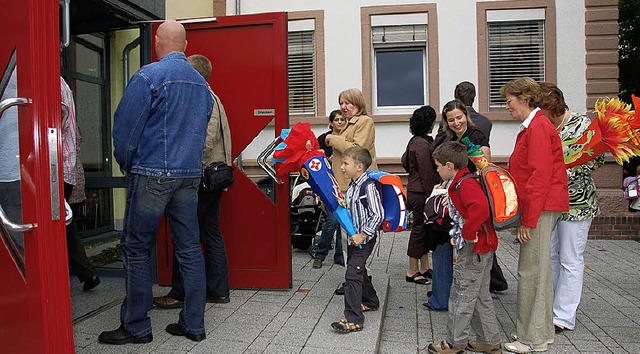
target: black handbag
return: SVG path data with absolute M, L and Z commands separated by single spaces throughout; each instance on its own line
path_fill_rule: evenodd
M 231 186 L 234 182 L 233 172 L 233 168 L 224 162 L 218 162 L 203 171 L 202 186 L 205 190 L 210 191 L 221 191 Z
M 224 162 L 215 162 L 213 165 L 203 170 L 202 174 L 201 187 L 208 191 L 216 192 L 217 191 L 222 191 L 230 186 L 234 183 L 233 168 Z M 223 137 L 222 136 L 223 151 L 225 151 L 222 118 L 219 107 L 217 103 L 220 120 L 220 131 Z M 215 102 L 215 95 L 214 97 L 213 96 Z

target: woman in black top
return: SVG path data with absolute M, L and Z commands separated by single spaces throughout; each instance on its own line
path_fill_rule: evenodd
M 406 274 L 406 281 L 425 285 L 431 283 L 427 278 L 430 274 L 429 256 L 427 244 L 427 234 L 424 222 L 424 208 L 426 199 L 439 179 L 430 151 L 430 146 L 433 142 L 433 138 L 427 134 L 432 131 L 436 117 L 436 111 L 428 105 L 415 110 L 409 122 L 409 128 L 413 136 L 408 144 L 406 153 L 403 157 L 403 164 L 409 174 L 407 185 L 407 206 L 413 213 L 413 224 L 407 248 L 407 254 L 409 258 L 409 268 Z
M 481 146 L 486 158 L 489 163 L 491 159 L 489 140 L 475 125 L 469 117 L 469 113 L 466 105 L 461 100 L 451 100 L 443 107 L 442 116 L 445 123 L 443 127 L 447 135 L 446 141 L 459 141 L 467 136 L 473 144 Z M 468 167 L 472 173 L 478 170 L 471 160 L 469 160 Z
M 346 126 L 347 120 L 342 114 L 341 110 L 335 110 L 330 113 L 329 118 L 330 123 L 329 127 L 329 131 L 322 134 L 318 137 L 318 141 L 321 149 L 324 151 L 327 157 L 332 157 L 333 148 L 326 144 L 326 136 L 329 134 L 339 135 L 341 130 Z

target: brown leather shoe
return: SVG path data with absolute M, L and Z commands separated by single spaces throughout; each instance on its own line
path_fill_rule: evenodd
M 153 299 L 153 303 L 156 307 L 166 309 L 182 308 L 184 302 L 179 300 L 177 300 L 167 295 L 166 296 L 154 297 Z

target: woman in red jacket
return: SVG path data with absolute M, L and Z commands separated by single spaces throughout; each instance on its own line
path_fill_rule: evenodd
M 513 118 L 521 121 L 514 150 L 509 160 L 509 170 L 515 179 L 522 216 L 521 225 L 517 230 L 517 237 L 521 244 L 518 265 L 518 280 L 516 338 L 514 342 L 505 344 L 505 349 L 512 352 L 521 353 L 547 351 L 547 345 L 553 342 L 555 334 L 553 323 L 553 287 L 551 271 L 550 238 L 553 229 L 562 212 L 569 211 L 569 201 L 566 170 L 564 164 L 561 141 L 555 127 L 537 106 L 541 98 L 540 85 L 531 78 L 523 77 L 509 82 L 500 89 L 501 96 L 506 100 L 506 108 Z

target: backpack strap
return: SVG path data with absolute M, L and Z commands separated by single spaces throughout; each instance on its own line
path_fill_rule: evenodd
M 375 184 L 376 182 L 375 180 L 369 177 L 366 181 L 362 183 L 360 187 L 359 198 L 360 202 L 366 210 L 367 208 L 368 210 L 368 200 L 366 197 L 366 190 L 368 185 L 371 184 Z
M 463 175 L 456 184 L 456 191 L 459 196 L 460 194 L 460 188 L 462 181 L 466 179 L 471 178 L 478 180 L 479 180 L 480 176 L 477 175 L 470 172 L 468 172 L 464 174 Z
M 456 184 L 456 192 L 459 196 L 460 194 L 460 189 L 461 183 L 463 180 L 471 178 L 476 180 L 479 182 L 482 189 L 485 194 L 486 194 L 486 192 L 482 183 L 480 180 L 481 176 L 480 175 L 469 172 L 464 174 L 463 175 Z M 484 230 L 488 238 L 489 232 L 489 231 L 486 225 L 487 221 L 486 220 L 483 224 L 482 222 L 482 227 Z M 491 215 L 488 222 L 491 222 Z

